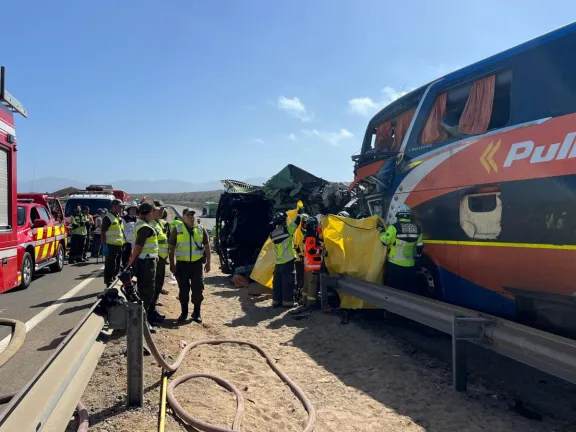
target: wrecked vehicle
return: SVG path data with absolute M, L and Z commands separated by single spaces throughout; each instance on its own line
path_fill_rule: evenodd
M 220 259 L 222 273 L 228 274 L 249 274 L 252 269 L 260 251 L 270 232 L 270 226 L 274 213 L 274 201 L 267 198 L 262 188 L 255 187 L 239 182 L 224 180 L 225 192 L 221 195 L 216 214 L 214 248 Z
M 336 214 L 350 201 L 351 195 L 346 184 L 330 182 L 315 176 L 300 168 L 290 164 L 273 176 L 262 186 L 255 186 L 233 180 L 223 180 L 224 192 L 221 196 L 216 214 L 215 235 L 215 250 L 220 258 L 222 272 L 229 274 L 250 274 L 260 251 L 270 232 L 273 215 L 277 212 L 296 208 L 298 200 L 303 202 L 306 213 L 313 215 L 324 214 Z

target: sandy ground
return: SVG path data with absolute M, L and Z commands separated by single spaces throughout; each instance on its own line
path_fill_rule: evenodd
M 532 370 L 485 352 L 471 353 L 470 367 L 476 371 L 470 374 L 468 393 L 455 393 L 450 385 L 451 376 L 446 349 L 446 338 L 398 320 L 382 321 L 380 311 L 354 316 L 350 324 L 341 326 L 339 316 L 317 312 L 302 320 L 296 320 L 285 311 L 270 308 L 270 291 L 254 283 L 247 289 L 235 289 L 225 276 L 214 270 L 207 276 L 202 326 L 193 322 L 177 327 L 174 320 L 179 314 L 176 285 L 166 284 L 171 293 L 162 297 L 163 311 L 169 319 L 154 337 L 162 353 L 176 355 L 181 340 L 218 339 L 234 339 L 254 342 L 266 350 L 282 369 L 304 390 L 317 410 L 317 432 L 439 431 L 443 432 L 480 431 L 564 432 L 576 430 L 575 389 L 547 376 L 543 378 Z M 255 351 L 248 348 L 231 345 L 214 347 L 200 347 L 190 353 L 175 376 L 193 372 L 213 373 L 234 383 L 244 394 L 247 406 L 241 430 L 251 432 L 303 430 L 307 415 L 298 401 Z M 157 421 L 161 371 L 151 357 L 145 357 L 145 407 L 128 411 L 124 408 L 126 393 L 125 338 L 118 332 L 108 346 L 82 400 L 90 411 L 91 431 L 157 431 Z M 230 427 L 234 413 L 235 397 L 208 380 L 198 379 L 182 384 L 175 392 L 181 404 L 199 419 L 222 427 Z M 544 416 L 541 420 L 530 420 L 511 409 L 519 392 L 523 392 L 524 402 Z M 166 424 L 166 431 L 185 430 L 170 412 Z M 214 255 L 212 269 L 218 269 L 217 260 Z

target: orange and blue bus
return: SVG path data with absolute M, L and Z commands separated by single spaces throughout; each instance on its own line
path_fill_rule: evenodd
M 506 317 L 565 334 L 576 335 L 576 55 L 576 23 L 562 28 L 454 72 L 410 92 L 384 108 L 370 120 L 360 154 L 353 156 L 355 177 L 351 189 L 356 191 L 358 211 L 369 214 L 380 214 L 390 223 L 395 222 L 395 209 L 402 204 L 409 204 L 425 235 L 424 256 L 418 267 L 422 293 L 447 302 Z

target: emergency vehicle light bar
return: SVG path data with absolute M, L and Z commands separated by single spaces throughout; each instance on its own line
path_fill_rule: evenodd
M 5 68 L 3 65 L 0 69 L 0 103 L 7 107 L 11 112 L 20 113 L 23 117 L 27 118 L 28 116 L 27 112 L 23 105 L 5 89 Z

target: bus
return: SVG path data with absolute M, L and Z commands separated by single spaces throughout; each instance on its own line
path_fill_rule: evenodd
M 382 109 L 369 121 L 360 154 L 354 155 L 354 180 L 350 187 L 356 193 L 358 213 L 379 214 L 389 223 L 395 223 L 395 211 L 401 203 L 410 206 L 424 233 L 424 256 L 417 267 L 422 294 L 454 304 L 505 317 L 572 337 L 576 333 L 576 129 L 576 28 L 574 23 L 449 74 L 410 92 Z

